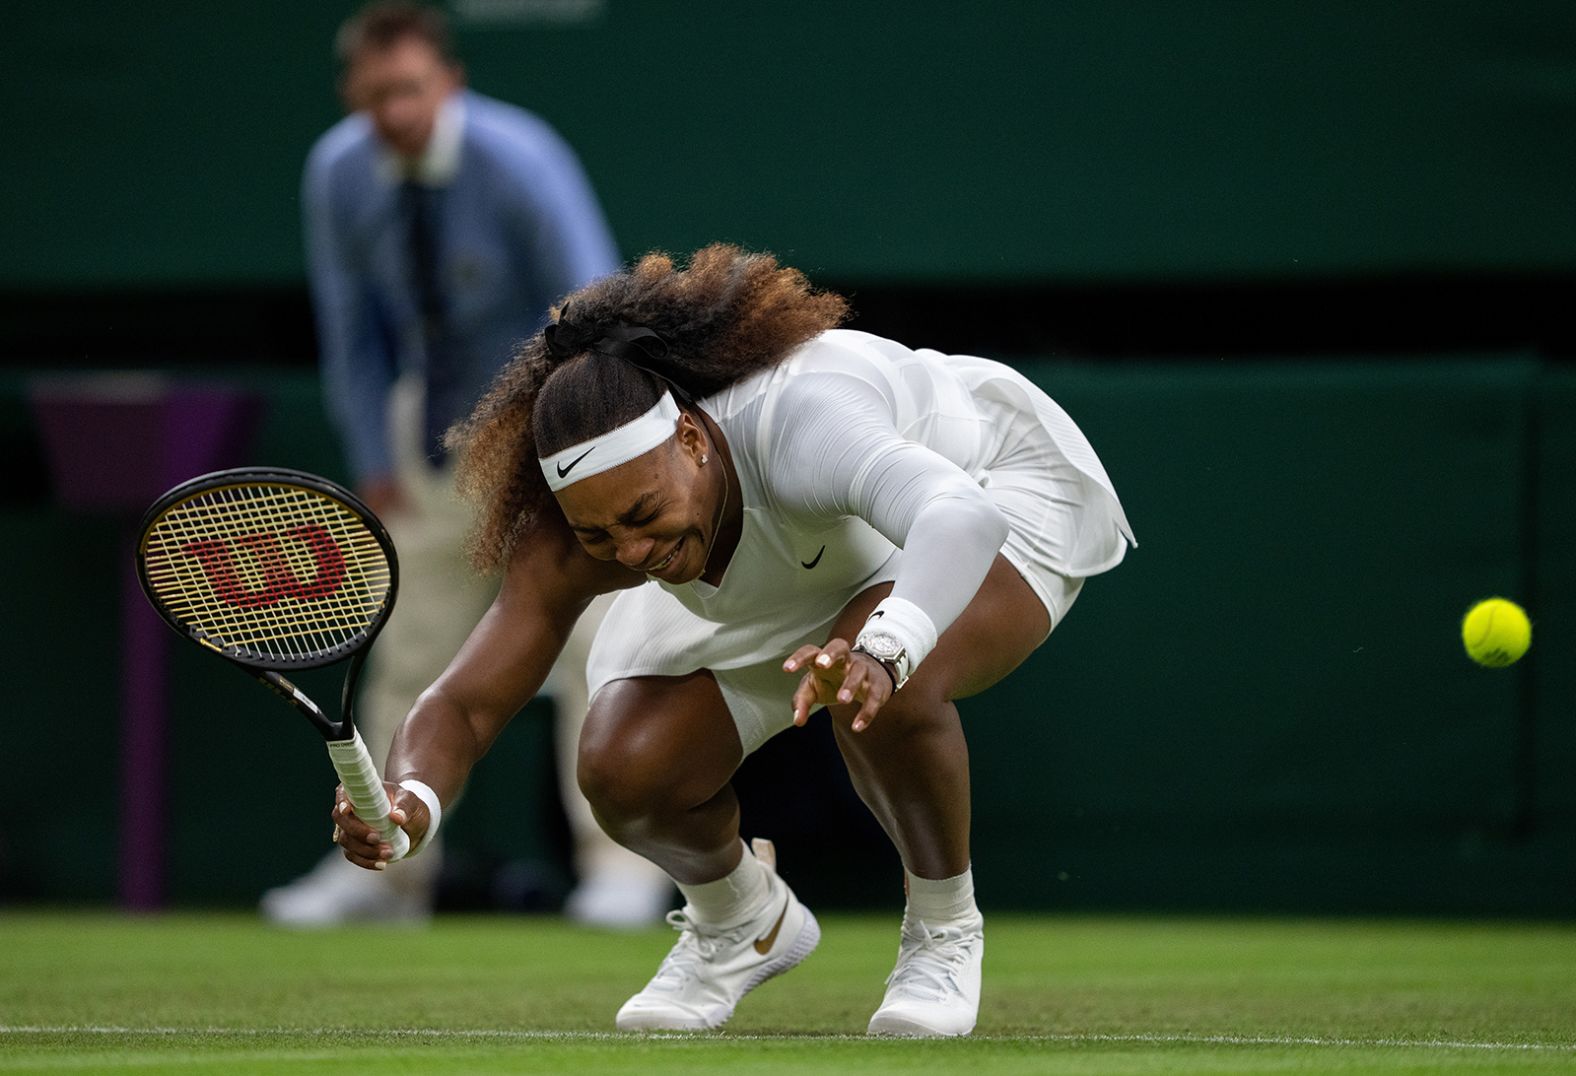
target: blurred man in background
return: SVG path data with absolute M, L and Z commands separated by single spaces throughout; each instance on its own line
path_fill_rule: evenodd
M 385 521 L 401 557 L 401 597 L 373 655 L 359 713 L 374 758 L 385 757 L 395 726 L 456 652 L 493 596 L 497 582 L 474 574 L 463 557 L 470 514 L 456 495 L 441 436 L 450 424 L 467 414 L 517 342 L 537 334 L 551 302 L 618 267 L 617 251 L 598 202 L 573 152 L 545 122 L 529 113 L 469 90 L 442 12 L 407 2 L 368 4 L 342 26 L 335 42 L 343 97 L 350 115 L 319 138 L 307 161 L 303 189 L 306 240 L 327 404 L 363 500 Z M 661 917 L 673 896 L 665 874 L 604 836 L 576 785 L 574 758 L 586 706 L 585 657 L 603 609 L 594 607 L 571 639 L 545 689 L 554 697 L 563 800 L 573 836 L 578 884 L 565 909 L 573 918 L 599 925 L 639 925 Z M 383 874 L 357 870 L 335 850 L 305 877 L 264 894 L 261 911 L 274 922 L 323 926 L 345 920 L 424 921 L 431 913 L 441 854 L 437 847 Z

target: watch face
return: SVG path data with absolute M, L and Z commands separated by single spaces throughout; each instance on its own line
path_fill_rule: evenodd
M 857 641 L 857 645 L 881 661 L 897 662 L 905 650 L 900 641 L 892 635 L 881 633 L 862 634 Z

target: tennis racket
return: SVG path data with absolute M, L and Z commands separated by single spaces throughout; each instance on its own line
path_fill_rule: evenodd
M 393 846 L 395 860 L 408 852 L 408 836 L 388 819 L 391 805 L 377 770 L 352 718 L 355 688 L 368 651 L 394 607 L 398 581 L 396 552 L 383 525 L 359 499 L 327 479 L 289 469 L 245 468 L 215 472 L 189 480 L 161 496 L 144 514 L 136 562 L 143 591 L 162 618 L 183 637 L 225 658 L 269 687 L 306 717 L 326 739 L 329 755 L 357 815 Z M 281 672 L 325 666 L 349 658 L 339 722 L 332 720 Z

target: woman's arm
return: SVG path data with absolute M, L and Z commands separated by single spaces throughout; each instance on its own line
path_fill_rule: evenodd
M 586 555 L 561 523 L 539 526 L 511 557 L 497 597 L 445 671 L 419 698 L 397 731 L 385 770 L 386 785 L 395 808 L 394 819 L 407 829 L 414 847 L 426 833 L 431 818 L 423 801 L 398 782 L 415 779 L 432 788 L 443 806 L 455 801 L 476 763 L 483 757 L 511 718 L 538 692 L 578 618 L 595 595 L 638 584 L 642 577 L 612 562 L 598 561 Z M 346 856 L 361 866 L 373 866 L 389 852 L 340 800 L 335 815 Z
M 891 591 L 865 624 L 872 631 L 869 650 L 855 649 L 861 636 L 800 647 L 784 664 L 785 672 L 804 672 L 793 699 L 794 723 L 802 726 L 816 705 L 857 702 L 862 705 L 851 726 L 860 732 L 935 646 L 940 636 L 973 600 L 1006 538 L 1009 523 L 974 480 L 953 463 L 922 444 L 903 437 L 894 426 L 890 404 L 870 383 L 854 377 L 823 373 L 804 376 L 786 390 L 776 410 L 771 481 L 783 502 L 815 516 L 857 515 L 904 551 Z M 879 641 L 891 654 L 890 660 L 874 649 Z
M 915 666 L 975 596 L 1008 534 L 1008 522 L 975 480 L 953 463 L 922 444 L 903 437 L 894 426 L 889 403 L 868 383 L 852 376 L 818 373 L 800 377 L 785 391 L 776 413 L 770 481 L 785 503 L 816 516 L 857 515 L 904 550 L 890 599 L 900 602 L 909 615 L 901 630 Z

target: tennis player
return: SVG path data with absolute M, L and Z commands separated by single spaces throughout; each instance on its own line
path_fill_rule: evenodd
M 700 250 L 685 269 L 657 254 L 571 295 L 542 335 L 522 347 L 451 443 L 460 454 L 460 484 L 481 503 L 473 559 L 506 570 L 501 593 L 446 672 L 425 692 L 400 729 L 387 766 L 396 815 L 419 849 L 508 719 L 538 688 L 579 614 L 598 593 L 621 590 L 593 647 L 588 673 L 594 697 L 580 743 L 578 779 L 609 835 L 664 868 L 687 900 L 669 919 L 680 936 L 653 979 L 616 1014 L 619 1029 L 703 1029 L 723 1024 L 748 989 L 798 964 L 819 942 L 818 923 L 777 872 L 768 842 L 744 846 L 731 778 L 746 753 L 826 706 L 852 781 L 901 854 L 907 894 L 898 961 L 869 1033 L 929 1036 L 967 1035 L 977 1022 L 984 934 L 971 871 L 968 753 L 955 701 L 997 683 L 1043 643 L 1077 598 L 1085 578 L 1116 566 L 1135 539 L 1099 458 L 1063 409 L 1013 369 L 979 358 L 942 355 L 841 328 L 847 305 L 768 256 L 719 245 Z M 340 800 L 335 809 L 346 856 L 362 867 L 381 868 L 392 855 Z

